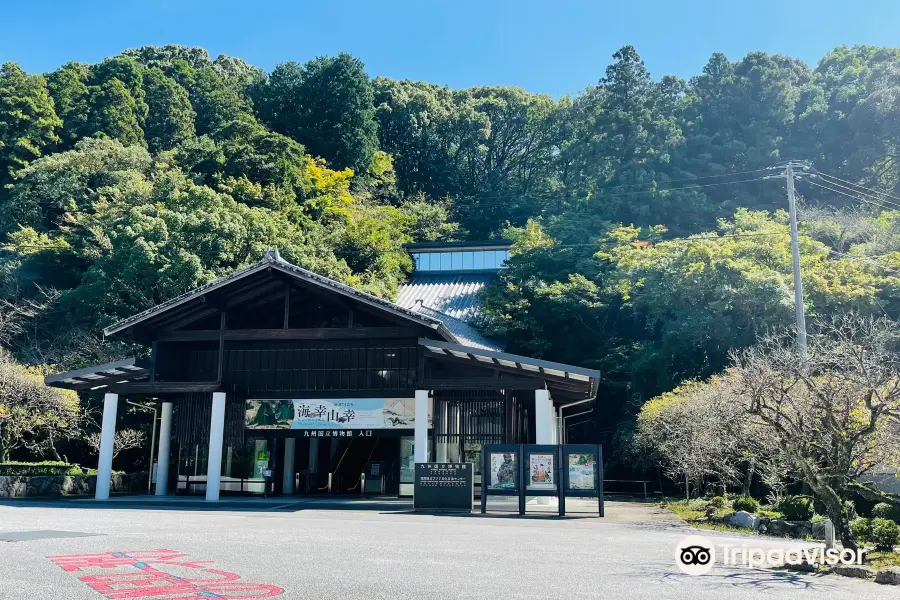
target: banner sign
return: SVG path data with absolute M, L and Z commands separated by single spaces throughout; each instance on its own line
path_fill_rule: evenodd
M 471 512 L 474 500 L 474 465 L 470 463 L 415 463 L 414 495 L 414 509 L 430 511 L 454 511 Z
M 404 429 L 414 429 L 415 417 L 415 400 L 411 398 L 343 398 L 337 399 L 250 400 L 246 401 L 245 426 L 249 429 L 341 430 Z M 431 419 L 431 411 L 429 406 L 429 427 Z

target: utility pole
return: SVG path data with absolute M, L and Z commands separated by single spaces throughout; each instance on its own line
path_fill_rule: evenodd
M 792 163 L 788 162 L 785 172 L 787 192 L 789 207 L 793 273 L 795 298 L 795 304 L 797 339 L 801 364 L 805 364 L 807 356 L 807 341 L 801 272 L 800 267 L 800 260 L 797 215 L 794 190 L 794 176 Z

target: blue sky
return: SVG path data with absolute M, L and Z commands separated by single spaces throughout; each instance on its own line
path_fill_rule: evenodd
M 515 85 L 554 96 L 577 92 L 600 78 L 614 50 L 627 43 L 635 46 L 656 78 L 668 73 L 686 77 L 697 74 L 714 51 L 722 51 L 733 61 L 754 50 L 787 54 L 813 64 L 835 45 L 866 44 L 900 46 L 900 0 L 706 0 L 556 0 L 552 2 L 532 0 L 345 0 L 341 1 L 267 0 L 237 2 L 230 0 L 7 0 L 0 26 L 0 62 L 15 61 L 31 72 L 49 71 L 69 60 L 96 62 L 133 46 L 172 43 L 205 47 L 213 57 L 220 53 L 240 57 L 269 71 L 282 60 L 304 61 L 316 56 L 348 51 L 364 61 L 370 74 L 429 81 L 456 87 L 491 84 Z

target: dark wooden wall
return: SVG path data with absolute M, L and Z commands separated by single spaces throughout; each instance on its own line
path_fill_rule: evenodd
M 422 351 L 413 340 L 352 340 L 304 341 L 290 340 L 257 342 L 226 342 L 223 369 L 223 383 L 241 386 L 249 394 L 298 391 L 370 391 L 415 389 L 420 377 L 420 358 Z M 158 344 L 157 381 L 216 381 L 218 374 L 219 351 L 217 342 L 166 342 Z

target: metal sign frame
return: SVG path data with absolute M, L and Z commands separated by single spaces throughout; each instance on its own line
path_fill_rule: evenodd
M 602 446 L 590 444 L 567 444 L 560 446 L 561 460 L 561 467 L 564 471 L 563 478 L 563 492 L 560 496 L 560 514 L 565 516 L 565 498 L 570 497 L 598 497 L 599 503 L 599 516 L 604 517 L 603 457 Z M 595 487 L 591 489 L 572 489 L 570 479 L 569 456 L 575 454 L 593 454 L 595 458 L 593 471 Z
M 565 516 L 567 497 L 597 497 L 599 502 L 599 517 L 605 517 L 603 478 L 604 474 L 602 446 L 597 444 L 540 445 L 534 444 L 485 444 L 482 450 L 481 514 L 487 513 L 487 500 L 489 496 L 519 496 L 519 515 L 526 515 L 526 496 L 554 496 L 559 498 L 559 516 Z M 512 489 L 490 489 L 490 455 L 495 454 L 507 454 L 514 454 L 518 463 L 516 470 L 516 487 Z M 574 454 L 593 454 L 595 458 L 594 465 L 594 477 L 595 487 L 591 489 L 571 489 L 569 466 L 569 456 Z M 534 454 L 550 454 L 554 457 L 553 476 L 556 489 L 528 489 L 527 483 L 530 479 L 530 462 L 529 457 Z
M 524 515 L 524 497 L 521 493 L 523 485 L 522 472 L 523 457 L 521 444 L 488 444 L 483 447 L 482 458 L 481 512 L 486 514 L 487 506 L 487 497 L 491 495 L 498 496 L 515 496 L 519 498 L 519 513 Z M 516 481 L 515 489 L 490 489 L 490 454 L 513 454 L 516 458 L 517 463 L 514 470 Z

